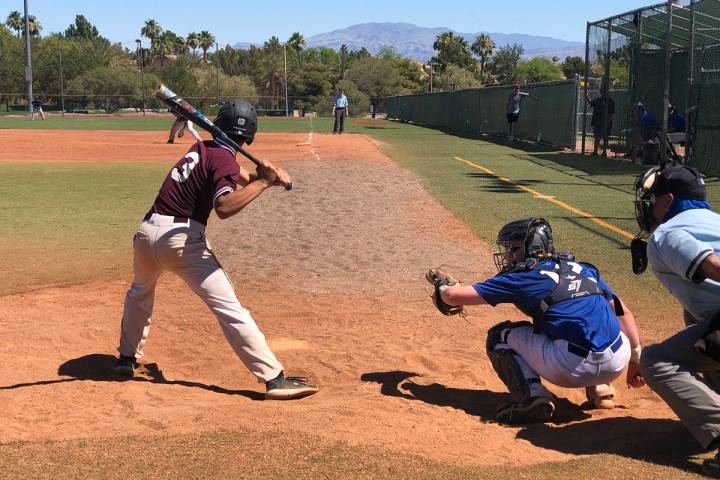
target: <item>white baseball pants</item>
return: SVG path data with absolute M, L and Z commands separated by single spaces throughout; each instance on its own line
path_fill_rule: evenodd
M 219 322 L 225 336 L 235 352 L 248 369 L 257 377 L 259 382 L 265 382 L 278 376 L 283 368 L 268 346 L 264 336 L 247 310 L 239 303 L 229 279 L 206 242 L 204 225 L 192 220 L 154 214 L 141 224 L 134 238 L 134 280 L 126 295 L 122 320 L 119 351 L 121 355 L 140 358 L 150 329 L 156 283 L 161 273 L 167 271 L 177 274 L 208 306 Z
M 200 136 L 194 128 L 192 122 L 188 120 L 177 118 L 171 128 L 169 139 L 174 141 L 178 132 L 184 127 L 194 137 L 196 141 L 203 141 L 202 137 Z
M 615 349 L 608 347 L 604 352 L 588 352 L 586 358 L 570 351 L 568 342 L 560 339 L 552 339 L 541 333 L 535 334 L 531 326 L 512 328 L 507 337 L 507 346 L 514 351 L 523 374 L 526 379 L 542 378 L 556 385 L 567 388 L 576 388 L 609 384 L 621 374 L 629 362 L 631 352 L 630 343 L 626 336 L 621 332 L 619 338 L 620 344 L 613 342 Z M 530 383 L 531 396 L 551 397 L 550 392 L 540 383 Z M 503 348 L 499 344 L 497 348 Z

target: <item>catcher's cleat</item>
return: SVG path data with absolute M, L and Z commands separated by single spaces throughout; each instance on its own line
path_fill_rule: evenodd
M 130 378 L 134 377 L 134 372 L 137 365 L 136 359 L 133 357 L 121 355 L 120 356 L 114 369 L 115 373 L 122 376 Z
M 179 131 L 178 132 L 177 136 L 178 138 L 182 138 L 183 137 L 185 133 L 185 129 L 184 128 Z
M 612 409 L 615 407 L 614 394 L 614 388 L 609 384 L 604 384 L 602 385 L 586 387 L 586 396 L 589 402 L 597 409 Z
M 275 400 L 284 400 L 297 399 L 309 396 L 315 394 L 318 390 L 317 386 L 313 384 L 307 383 L 307 378 L 301 377 L 287 377 L 281 372 L 277 377 L 265 383 L 267 390 L 265 396 L 266 399 Z
M 548 421 L 553 417 L 555 410 L 555 406 L 551 399 L 546 397 L 533 397 L 521 403 L 509 403 L 499 408 L 496 413 L 496 418 L 498 422 L 512 425 Z

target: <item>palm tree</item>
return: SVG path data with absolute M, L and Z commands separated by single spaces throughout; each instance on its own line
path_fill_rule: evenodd
M 12 11 L 8 16 L 5 23 L 10 29 L 15 30 L 19 38 L 21 32 L 24 28 L 24 19 L 22 15 L 19 11 Z
M 40 32 L 43 28 L 42 24 L 40 23 L 34 15 L 29 15 L 28 18 L 28 23 L 30 36 L 38 36 Z
M 207 51 L 215 42 L 215 37 L 210 32 L 206 31 L 201 31 L 199 35 L 199 41 L 200 47 L 203 51 L 203 61 L 207 63 Z
M 148 19 L 145 23 L 141 30 L 141 35 L 147 37 L 151 42 L 151 50 L 155 50 L 155 39 L 159 37 L 163 30 L 159 24 L 153 19 Z
M 303 50 L 306 44 L 305 40 L 302 34 L 298 32 L 294 32 L 287 41 L 286 45 L 292 50 L 297 53 Z
M 473 53 L 480 58 L 480 69 L 482 73 L 484 73 L 489 59 L 496 47 L 491 37 L 485 34 L 479 34 L 473 43 L 470 48 Z
M 192 32 L 187 35 L 186 43 L 187 41 L 187 46 L 192 49 L 193 53 L 193 55 L 195 54 L 196 50 L 200 45 L 200 38 L 199 34 L 195 32 Z
M 160 60 L 160 64 L 161 68 L 164 67 L 164 62 L 168 54 L 173 53 L 175 45 L 173 42 L 173 38 L 169 35 L 161 34 L 155 38 L 155 49 L 156 53 Z

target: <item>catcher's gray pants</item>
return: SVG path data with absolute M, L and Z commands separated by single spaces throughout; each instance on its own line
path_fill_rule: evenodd
M 262 333 L 247 310 L 239 303 L 229 279 L 206 242 L 204 225 L 191 220 L 154 214 L 141 224 L 134 238 L 134 280 L 126 295 L 122 319 L 119 352 L 123 355 L 141 358 L 150 327 L 156 283 L 162 271 L 170 271 L 180 276 L 195 293 L 206 303 L 218 320 L 229 343 L 245 365 L 262 383 L 277 377 L 284 368 L 270 350 Z
M 694 343 L 705 333 L 709 325 L 709 319 L 689 326 L 661 343 L 652 345 L 643 350 L 640 364 L 642 374 L 647 384 L 664 400 L 703 447 L 708 448 L 713 440 L 720 436 L 720 396 L 698 373 L 703 373 L 706 378 L 712 377 L 717 378 L 720 373 L 720 362 L 703 354 L 694 347 Z

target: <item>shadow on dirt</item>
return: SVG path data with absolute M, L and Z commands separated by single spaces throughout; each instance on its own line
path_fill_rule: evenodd
M 700 474 L 699 464 L 690 461 L 689 457 L 702 453 L 702 449 L 681 424 L 674 419 L 639 419 L 627 416 L 592 420 L 591 415 L 566 399 L 558 399 L 556 417 L 552 423 L 522 425 L 516 436 L 538 447 L 575 455 L 612 454 L 662 465 L 674 466 Z M 422 401 L 434 405 L 456 408 L 478 417 L 487 422 L 494 421 L 496 408 L 510 400 L 510 395 L 487 390 L 451 388 L 437 383 L 423 385 L 413 382 L 412 378 L 422 376 L 414 372 L 398 371 L 364 373 L 360 381 L 379 383 L 382 395 Z
M 127 378 L 119 376 L 113 371 L 117 358 L 111 355 L 103 354 L 91 354 L 66 361 L 58 367 L 58 375 L 66 378 L 31 382 L 5 386 L 0 386 L 0 390 L 9 390 L 33 386 L 48 385 L 78 381 L 117 382 L 148 382 L 157 384 L 176 385 L 191 388 L 198 388 L 222 394 L 243 396 L 252 400 L 264 400 L 264 393 L 247 390 L 231 390 L 215 385 L 209 385 L 197 382 L 182 380 L 168 380 L 156 363 L 141 364 L 136 371 L 136 376 L 132 378 Z
M 381 387 L 381 394 L 413 400 L 419 400 L 429 404 L 449 407 L 462 410 L 471 415 L 476 416 L 487 422 L 495 422 L 495 414 L 498 407 L 511 401 L 509 394 L 477 389 L 466 389 L 452 388 L 436 383 L 426 385 L 413 382 L 411 377 L 422 377 L 414 372 L 396 371 L 376 372 L 364 374 L 359 378 L 363 381 L 380 383 Z M 590 418 L 590 415 L 574 404 L 565 399 L 558 399 L 556 403 L 557 411 L 553 423 L 560 424 Z

